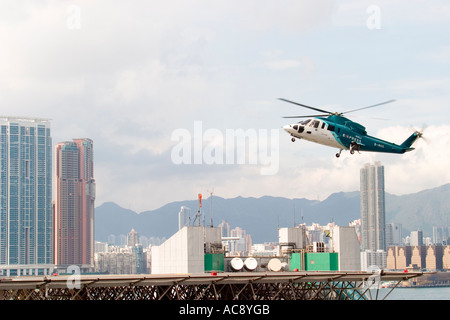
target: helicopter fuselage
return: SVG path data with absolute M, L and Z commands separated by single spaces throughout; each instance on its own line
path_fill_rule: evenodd
M 349 150 L 352 154 L 356 151 L 395 153 L 401 154 L 414 149 L 410 147 L 421 134 L 420 132 L 415 132 L 400 145 L 390 142 L 368 135 L 364 126 L 339 115 L 331 115 L 327 117 L 317 117 L 305 120 L 301 122 L 284 126 L 283 129 L 292 136 L 292 142 L 296 139 L 304 139 L 313 142 L 342 150 Z M 335 156 L 339 157 L 340 152 Z

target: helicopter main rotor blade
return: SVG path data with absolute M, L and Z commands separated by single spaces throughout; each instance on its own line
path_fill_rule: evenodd
M 396 101 L 394 100 L 395 99 L 391 100 L 380 103 L 373 105 L 360 108 L 352 110 L 347 111 L 342 113 L 342 114 L 346 114 L 352 112 L 359 111 L 361 110 L 370 108 L 378 106 L 389 103 Z
M 280 100 L 297 105 L 307 108 L 317 111 L 329 114 L 331 114 L 331 112 L 324 110 L 320 109 L 305 105 L 295 102 L 282 98 L 279 98 L 279 100 Z
M 312 115 L 296 116 L 285 116 L 282 118 L 305 118 L 320 117 L 329 116 L 329 114 L 321 114 L 319 115 Z

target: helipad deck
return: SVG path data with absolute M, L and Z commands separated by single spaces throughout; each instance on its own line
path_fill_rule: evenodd
M 22 277 L 0 278 L 0 299 L 15 300 L 338 300 L 369 299 L 373 298 L 372 289 L 377 289 L 380 282 L 390 281 L 395 283 L 393 290 L 400 282 L 423 275 L 423 273 L 384 272 L 380 275 L 366 272 L 240 272 L 236 273 L 200 274 L 140 275 L 69 275 L 33 277 Z

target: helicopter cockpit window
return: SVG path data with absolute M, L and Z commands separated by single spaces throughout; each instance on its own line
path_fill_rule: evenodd
M 294 125 L 293 128 L 294 130 L 298 130 L 298 125 Z
M 299 124 L 303 125 L 307 125 L 311 120 L 312 119 L 308 119 L 303 121 Z

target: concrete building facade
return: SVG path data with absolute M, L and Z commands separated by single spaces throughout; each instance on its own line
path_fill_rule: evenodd
M 151 274 L 158 274 L 187 273 L 200 273 L 204 272 L 204 266 L 205 253 L 213 252 L 217 248 L 221 247 L 221 228 L 208 228 L 200 226 L 185 226 L 159 246 L 153 246 L 151 254 Z
M 339 253 L 339 258 L 338 262 L 340 271 L 357 271 L 361 270 L 361 263 L 360 246 L 356 232 L 354 227 L 350 227 L 334 226 L 332 233 L 332 246 L 335 252 Z

